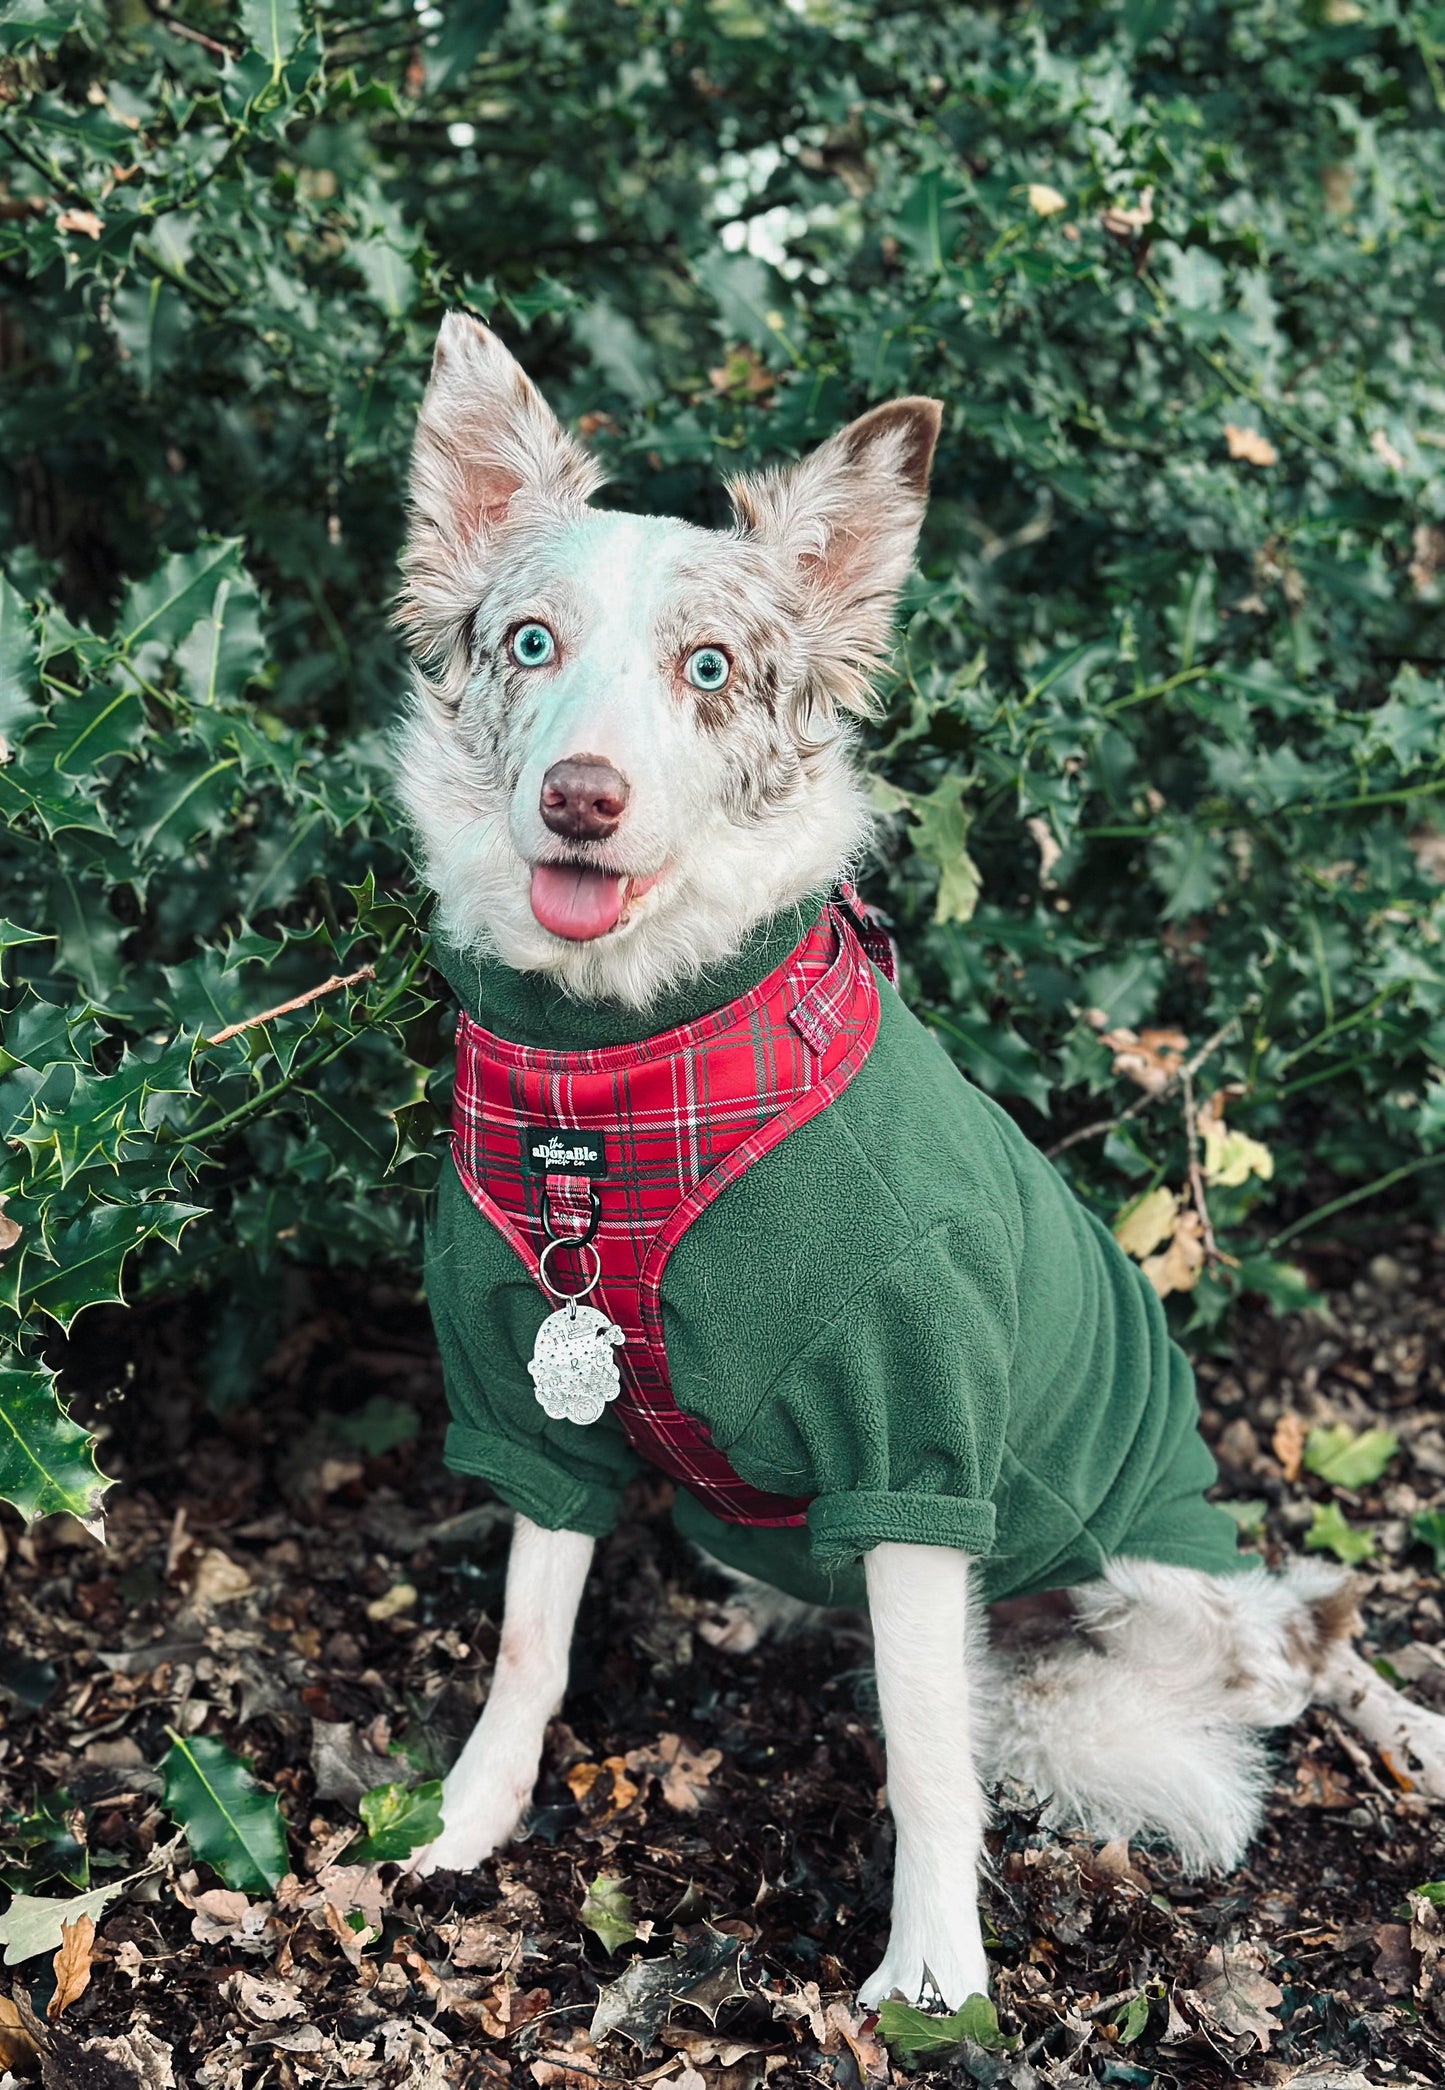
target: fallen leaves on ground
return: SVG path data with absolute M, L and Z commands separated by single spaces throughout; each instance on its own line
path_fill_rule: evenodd
M 39 1946 L 8 1972 L 0 2037 L 47 2090 L 88 2090 L 103 2062 L 146 2090 L 244 2090 L 345 2082 L 375 2090 L 583 2090 L 641 2081 L 666 2090 L 879 2090 L 914 2080 L 1070 2090 L 1155 2078 L 1205 2090 L 1304 2069 L 1303 2082 L 1438 2082 L 1441 1998 L 1438 1817 L 1327 1718 L 1307 1717 L 1281 1737 L 1267 1821 L 1244 1870 L 1227 1880 L 1189 1880 L 1168 1853 L 1048 1835 L 1030 1792 L 1006 1784 L 994 1806 L 983 1904 L 995 1945 L 992 2005 L 1009 2052 L 969 2042 L 911 2062 L 855 2004 L 855 1983 L 883 1954 L 891 1841 L 864 1655 L 827 1630 L 729 1653 L 696 1629 L 718 1588 L 670 1532 L 666 1489 L 643 1486 L 590 1581 L 564 1719 L 552 1725 L 530 1834 L 472 1875 L 410 1879 L 404 1859 L 362 1861 L 361 1799 L 393 1786 L 386 1808 L 417 1808 L 473 1722 L 490 1680 L 505 1560 L 505 1521 L 439 1462 L 443 1420 L 429 1331 L 413 1303 L 358 1288 L 353 1312 L 294 1332 L 260 1409 L 218 1424 L 192 1394 L 194 1362 L 159 1309 L 111 1324 L 119 1340 L 154 1332 L 134 1361 L 147 1398 L 114 1429 L 137 1473 L 118 1490 L 108 1550 L 53 1525 L 17 1542 L 4 1587 L 12 1634 L 30 1666 L 9 1671 L 0 1864 L 29 1890 L 1 1919 Z M 1370 1644 L 1416 1695 L 1445 1705 L 1430 1518 L 1445 1518 L 1445 1248 L 1419 1236 L 1388 1258 L 1315 1248 L 1326 1313 L 1282 1324 L 1246 1309 L 1232 1353 L 1198 1359 L 1209 1437 L 1266 1548 L 1298 1547 L 1320 1512 L 1375 1550 L 1358 1573 Z M 244 1761 L 284 1833 L 286 1870 L 273 1887 L 229 1885 L 170 1837 L 158 1773 L 169 1729 Z M 335 1490 L 313 1479 L 332 1455 L 318 1411 L 375 1392 L 377 1355 L 421 1433 L 385 1432 Z M 1347 1491 L 1303 1461 L 1310 1433 L 1350 1449 L 1380 1430 L 1398 1441 L 1384 1468 Z M 47 2023 L 53 1957 L 80 1913 L 96 1923 L 87 1987 Z M 229 1563 L 227 1601 L 197 1603 L 213 1553 Z M 301 1409 L 312 1437 L 305 1489 L 291 1494 Z M 401 1585 L 416 1601 L 377 1619 L 367 1609 Z

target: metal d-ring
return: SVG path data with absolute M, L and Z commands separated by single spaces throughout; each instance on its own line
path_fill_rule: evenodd
M 598 1285 L 602 1271 L 601 1254 L 589 1239 L 554 1237 L 547 1241 L 538 1259 L 538 1279 L 551 1297 L 574 1304 L 587 1297 Z M 590 1251 L 594 1266 L 592 1276 L 576 1292 L 567 1292 L 554 1285 L 547 1274 L 547 1262 L 550 1255 L 559 1248 L 567 1248 Z
M 599 1229 L 601 1216 L 600 1198 L 594 1184 L 588 1182 L 590 1212 L 588 1225 L 584 1233 L 559 1235 L 553 1228 L 547 1191 L 543 1188 L 540 1204 L 540 1217 L 544 1233 L 550 1242 L 564 1241 L 572 1245 L 587 1245 L 592 1243 Z

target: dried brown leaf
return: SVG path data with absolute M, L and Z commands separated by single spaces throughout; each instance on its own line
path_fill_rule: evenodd
M 1185 1996 L 1205 2022 L 1231 2039 L 1248 2036 L 1264 2051 L 1280 2028 L 1277 2010 L 1284 1993 L 1265 1973 L 1265 1955 L 1258 1945 L 1243 1943 L 1232 1947 L 1213 1946 L 1207 1954 L 1196 1987 Z
M 42 2051 L 43 2027 L 39 2029 L 26 1997 L 24 2010 L 12 1996 L 0 1995 L 0 2064 L 7 2069 L 24 2069 Z
M 1272 442 L 1260 431 L 1227 422 L 1224 431 L 1229 457 L 1236 461 L 1243 461 L 1260 468 L 1267 468 L 1279 463 L 1278 453 Z
M 1175 1292 L 1192 1290 L 1202 1273 L 1204 1262 L 1202 1223 L 1198 1213 L 1190 1209 L 1179 1212 L 1172 1240 L 1164 1251 L 1146 1259 L 1142 1265 L 1143 1272 L 1159 1297 L 1166 1297 Z
M 56 219 L 56 230 L 61 233 L 79 233 L 93 240 L 99 240 L 103 229 L 102 219 L 94 212 L 84 209 L 70 208 L 61 212 Z
M 75 1921 L 62 1925 L 62 1943 L 52 1959 L 57 1984 L 47 2006 L 47 2015 L 53 2023 L 84 1992 L 89 1983 L 96 1931 L 94 1918 L 83 1912 Z
M 716 1748 L 694 1752 L 677 1734 L 663 1734 L 654 1748 L 637 1749 L 628 1753 L 625 1762 L 627 1769 L 653 1774 L 660 1781 L 664 1802 L 676 1812 L 697 1813 L 713 1772 L 722 1762 L 722 1752 Z
M 1275 1427 L 1271 1441 L 1272 1451 L 1287 1482 L 1294 1483 L 1300 1478 L 1307 1427 L 1303 1419 L 1293 1411 L 1284 1411 Z
M 1161 1093 L 1170 1083 L 1182 1065 L 1188 1050 L 1189 1038 L 1178 1030 L 1150 1028 L 1137 1033 L 1130 1028 L 1122 1027 L 1101 1032 L 1101 1042 L 1115 1053 L 1112 1072 L 1125 1076 L 1149 1094 Z

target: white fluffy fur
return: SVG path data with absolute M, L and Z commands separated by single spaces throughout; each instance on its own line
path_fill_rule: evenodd
M 575 995 L 643 1008 L 667 987 L 728 957 L 756 922 L 829 883 L 859 855 L 870 826 L 847 714 L 867 708 L 869 687 L 918 533 L 939 409 L 929 400 L 900 401 L 866 415 L 798 465 L 736 482 L 734 531 L 708 532 L 675 520 L 595 512 L 587 504 L 601 477 L 493 334 L 455 314 L 444 323 L 413 456 L 411 530 L 399 620 L 414 649 L 413 703 L 400 740 L 400 788 L 449 939 L 520 969 L 547 972 Z M 633 901 L 619 927 L 593 942 L 567 941 L 538 926 L 528 902 L 531 867 L 560 858 L 658 883 Z M 560 847 L 538 818 L 540 784 L 550 764 L 585 752 L 613 764 L 632 787 L 622 826 L 606 843 Z M 683 644 L 722 644 L 733 657 L 736 701 L 729 716 L 712 718 L 679 684 L 676 655 Z M 504 659 L 507 633 L 534 617 L 566 634 L 555 670 L 520 678 Z

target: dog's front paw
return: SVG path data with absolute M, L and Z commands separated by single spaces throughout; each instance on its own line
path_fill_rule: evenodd
M 415 1876 L 426 1877 L 438 1871 L 471 1871 L 513 1839 L 525 1812 L 528 1796 L 518 1797 L 512 1792 L 477 1795 L 468 1791 L 453 1791 L 444 1783 L 441 1802 L 443 1825 L 442 1832 L 432 1843 L 412 1855 L 409 1869 Z
M 981 1940 L 970 1942 L 941 1936 L 924 1948 L 902 1939 L 891 1939 L 881 1965 L 858 1991 L 859 2006 L 873 2011 L 896 1992 L 909 2004 L 955 2011 L 972 1995 L 988 1993 L 989 1969 Z

